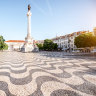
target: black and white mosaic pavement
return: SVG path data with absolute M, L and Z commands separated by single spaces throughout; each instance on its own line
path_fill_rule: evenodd
M 30 53 L 11 52 L 0 52 L 0 96 L 96 96 L 96 60 L 95 58 L 87 57 L 78 57 L 67 56 L 63 54 L 65 53 L 55 52 L 48 52 Z

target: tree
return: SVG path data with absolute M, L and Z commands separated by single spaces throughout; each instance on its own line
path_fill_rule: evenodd
M 90 33 L 84 33 L 86 34 L 82 34 L 75 38 L 75 42 L 74 42 L 77 47 L 77 48 L 81 48 L 90 47 L 96 46 L 96 36 L 94 36 Z
M 49 51 L 56 50 L 58 46 L 57 45 L 56 43 L 53 43 L 53 41 L 49 39 L 48 39 L 44 40 L 44 42 L 43 47 L 45 51 Z
M 43 47 L 45 49 L 43 50 L 50 51 L 53 49 L 53 44 L 52 40 L 47 39 L 45 40 L 44 41 Z
M 39 49 L 39 50 L 43 50 L 43 44 L 37 44 L 39 43 L 36 44 Z
M 2 37 L 4 36 L 0 36 L 0 50 L 7 50 L 8 48 L 8 46 L 5 42 L 4 44 L 5 39 Z
M 58 47 L 57 43 L 53 43 L 53 49 L 56 50 L 58 49 Z

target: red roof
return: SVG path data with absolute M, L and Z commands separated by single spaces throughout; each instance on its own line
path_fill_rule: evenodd
M 4 42 L 19 42 L 24 43 L 26 41 L 22 40 L 9 40 Z

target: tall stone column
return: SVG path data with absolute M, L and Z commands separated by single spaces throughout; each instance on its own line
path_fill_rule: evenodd
M 30 52 L 34 51 L 34 47 L 35 49 L 33 42 L 33 40 L 31 36 L 31 18 L 32 14 L 30 10 L 31 10 L 31 8 L 29 4 L 28 6 L 27 19 L 28 19 L 27 24 L 28 22 L 27 29 L 27 37 L 25 39 L 25 43 L 22 49 L 24 53 L 25 52 Z
M 31 18 L 32 14 L 30 10 L 28 10 L 27 17 L 28 21 L 27 30 L 27 37 L 31 37 Z

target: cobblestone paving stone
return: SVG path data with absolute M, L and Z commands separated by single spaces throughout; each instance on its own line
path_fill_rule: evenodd
M 0 96 L 96 96 L 96 62 L 95 58 L 79 57 L 80 58 L 74 57 L 72 57 L 64 55 L 64 53 L 56 52 L 48 52 L 30 53 L 11 52 L 0 52 Z

